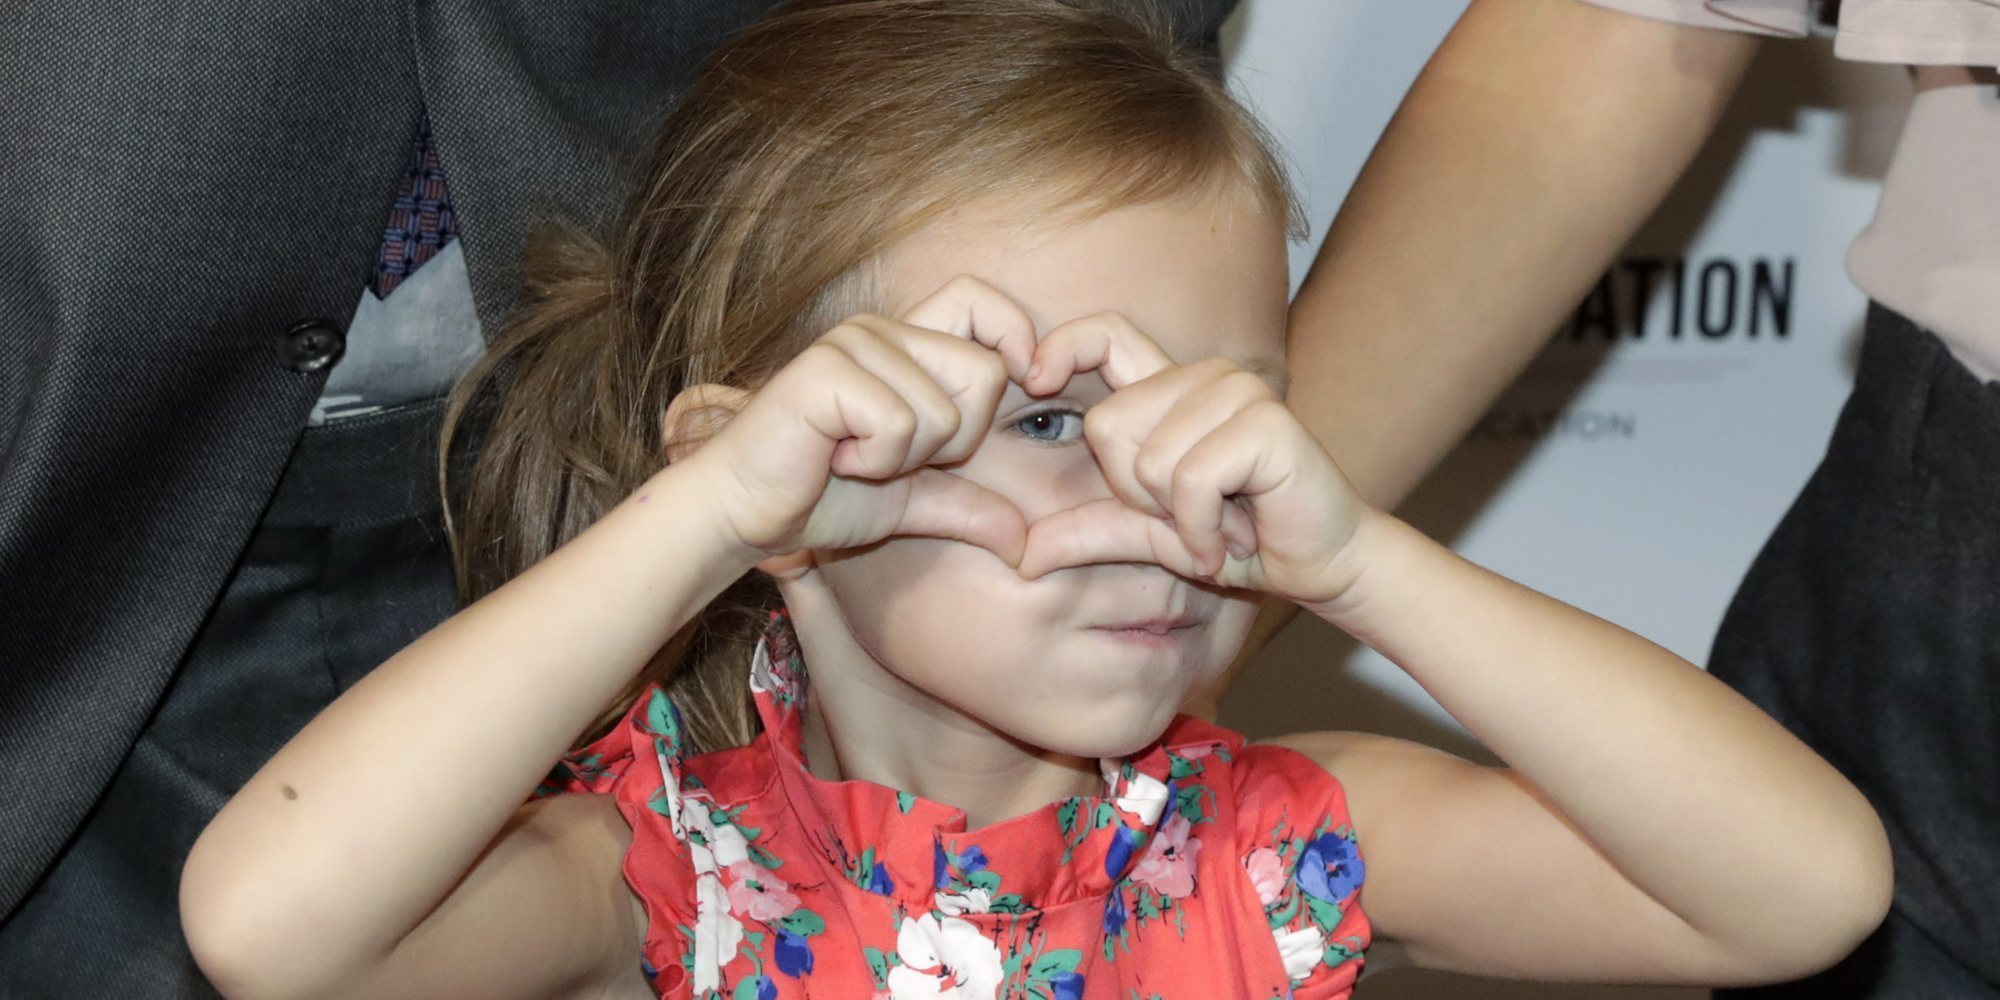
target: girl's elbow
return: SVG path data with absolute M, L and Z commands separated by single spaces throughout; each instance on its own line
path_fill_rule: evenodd
M 182 933 L 200 971 L 226 1000 L 318 1000 L 298 964 L 285 962 L 285 949 L 272 937 L 282 925 L 269 910 L 271 903 L 239 866 L 230 864 L 204 836 L 196 845 L 184 867 L 179 888 L 179 911 Z
M 1843 846 L 1819 853 L 1791 908 L 1792 918 L 1781 921 L 1784 932 L 1763 938 L 1763 946 L 1746 949 L 1739 979 L 1745 984 L 1794 981 L 1823 972 L 1851 954 L 1883 922 L 1891 907 L 1894 888 L 1893 864 L 1886 834 L 1871 808 L 1853 822 Z

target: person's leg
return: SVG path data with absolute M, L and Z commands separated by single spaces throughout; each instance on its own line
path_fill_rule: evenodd
M 1756 560 L 1721 625 L 1709 669 L 1775 716 L 1857 784 L 1882 814 L 1897 865 L 1894 909 L 1885 926 L 1835 969 L 1798 985 L 1717 994 L 1734 998 L 1823 997 L 1920 998 L 2000 997 L 2000 385 L 1983 385 L 1952 359 L 1935 337 L 1879 306 L 1872 310 L 1857 382 L 1823 462 Z
M 429 402 L 305 431 L 265 516 L 159 707 L 98 805 L 47 876 L 0 933 L 0 997 L 215 997 L 193 963 L 176 919 L 182 861 L 210 817 L 244 781 L 340 691 L 448 614 L 455 605 L 431 465 L 441 405 Z

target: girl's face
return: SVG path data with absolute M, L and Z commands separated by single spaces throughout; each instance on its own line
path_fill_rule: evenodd
M 1257 608 L 1251 594 L 1209 588 L 1150 565 L 1098 565 L 1065 570 L 1028 582 L 993 554 L 969 544 L 899 537 L 865 549 L 816 553 L 817 571 L 784 586 L 808 659 L 821 683 L 815 696 L 837 728 L 881 721 L 844 718 L 840 705 L 883 705 L 881 698 L 850 698 L 839 690 L 859 683 L 895 705 L 953 725 L 966 721 L 1036 749 L 1083 758 L 1124 755 L 1156 739 L 1187 696 L 1216 678 L 1238 651 Z M 1123 314 L 1182 364 L 1219 355 L 1272 378 L 1282 378 L 1288 271 L 1282 222 L 1253 196 L 1226 191 L 1115 210 L 1079 221 L 1042 223 L 1016 203 L 958 212 L 897 248 L 880 269 L 886 315 L 897 315 L 958 275 L 974 275 L 1019 302 L 1042 334 L 1064 321 L 1108 310 Z M 1032 522 L 1053 512 L 1112 495 L 1082 434 L 1082 414 L 1110 393 L 1096 373 L 1085 373 L 1055 395 L 1037 399 L 1010 384 L 983 445 L 954 472 L 1009 498 Z

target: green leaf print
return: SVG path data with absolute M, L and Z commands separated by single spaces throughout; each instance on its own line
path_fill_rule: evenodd
M 1176 810 L 1193 825 L 1207 820 L 1202 803 L 1203 795 L 1209 791 L 1204 786 L 1196 785 L 1177 790 L 1175 806 Z
M 887 974 L 894 967 L 900 964 L 899 956 L 888 954 L 880 949 L 872 947 L 863 947 L 864 958 L 870 969 L 877 990 L 887 990 Z
M 677 715 L 671 702 L 662 690 L 656 687 L 651 691 L 646 712 L 644 725 L 646 731 L 663 739 L 666 744 L 664 748 L 670 756 L 680 755 L 683 745 L 683 739 Z
M 990 869 L 984 869 L 965 875 L 965 883 L 972 888 L 985 890 L 990 894 L 997 893 L 1001 884 L 1000 877 Z
M 1276 928 L 1288 927 L 1296 916 L 1300 906 L 1300 897 L 1304 894 L 1297 891 L 1295 887 L 1289 886 L 1281 895 L 1279 902 L 1275 903 L 1269 913 L 1269 922 L 1271 927 Z
M 1025 957 L 1023 953 L 1016 951 L 1010 951 L 1002 961 L 1002 979 L 1003 983 L 1013 980 L 1021 968 Z
M 911 793 L 898 791 L 897 796 L 897 806 L 900 813 L 907 814 L 911 811 L 917 798 Z
M 749 977 L 738 982 L 731 995 L 731 1000 L 757 1000 L 758 995 L 759 977 Z
M 808 910 L 800 908 L 780 919 L 777 923 L 792 933 L 801 937 L 812 937 L 824 933 L 826 926 L 822 918 Z
M 1303 894 L 1313 921 L 1321 930 L 1329 932 L 1339 924 L 1343 915 L 1343 910 L 1339 905 L 1308 894 Z
M 1061 832 L 1067 835 L 1073 832 L 1076 828 L 1080 805 L 1079 800 L 1072 797 L 1062 801 L 1057 810 L 1057 818 Z
M 1044 953 L 1036 958 L 1028 973 L 1031 982 L 1043 981 L 1062 973 L 1075 971 L 1083 956 L 1081 951 L 1076 949 L 1063 949 Z
M 1358 940 L 1350 938 L 1337 941 L 1330 941 L 1324 951 L 1322 959 L 1329 967 L 1337 966 L 1353 959 L 1361 954 Z

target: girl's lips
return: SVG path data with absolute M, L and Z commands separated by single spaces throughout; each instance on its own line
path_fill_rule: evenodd
M 1151 648 L 1169 648 L 1177 644 L 1182 637 L 1200 625 L 1200 620 L 1190 617 L 1180 616 L 1176 617 L 1159 617 L 1093 626 L 1089 629 L 1122 641 Z

